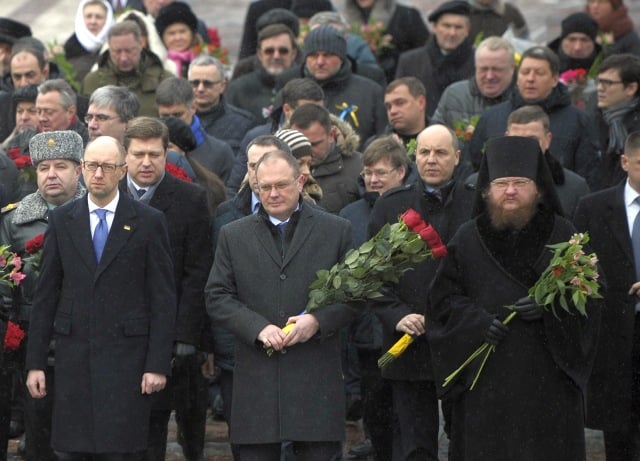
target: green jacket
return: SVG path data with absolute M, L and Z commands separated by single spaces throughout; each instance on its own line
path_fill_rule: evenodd
M 174 75 L 164 69 L 160 59 L 153 53 L 143 49 L 140 62 L 135 71 L 127 73 L 119 72 L 112 62 L 108 50 L 101 55 L 98 61 L 98 70 L 89 73 L 84 79 L 82 86 L 82 94 L 90 98 L 93 91 L 105 85 L 114 85 L 126 87 L 137 96 L 140 104 L 139 116 L 157 117 L 158 113 L 155 98 L 155 91 L 161 81 Z

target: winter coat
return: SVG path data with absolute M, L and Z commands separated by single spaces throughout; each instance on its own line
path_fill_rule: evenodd
M 155 97 L 155 92 L 160 82 L 174 75 L 164 69 L 161 60 L 154 54 L 143 48 L 140 63 L 134 72 L 123 74 L 114 66 L 109 55 L 109 50 L 102 53 L 98 60 L 98 69 L 86 75 L 82 84 L 81 94 L 90 97 L 94 90 L 106 85 L 115 85 L 125 87 L 137 96 L 140 105 L 139 116 L 158 117 L 158 112 Z
M 602 155 L 602 173 L 601 188 L 613 187 L 628 176 L 622 168 L 620 162 L 620 157 L 623 152 L 614 152 L 608 153 L 609 139 L 609 126 L 605 121 L 601 111 L 599 108 L 596 113 L 596 122 Z M 626 114 L 623 118 L 623 124 L 629 134 L 634 132 L 640 130 L 640 105 L 635 110 Z
M 482 33 L 483 38 L 494 36 L 501 36 L 511 27 L 515 37 L 523 39 L 529 39 L 529 31 L 524 17 L 516 6 L 503 0 L 496 0 L 489 6 L 481 4 L 475 0 L 470 0 L 471 11 L 470 18 L 471 25 L 470 36 L 471 40 L 475 41 L 478 35 Z
M 76 71 L 76 79 L 78 82 L 82 82 L 85 76 L 90 72 L 93 65 L 95 64 L 99 57 L 99 51 L 93 52 L 88 51 L 80 44 L 75 33 L 67 39 L 64 45 L 64 51 L 65 57 L 73 66 Z
M 250 129 L 255 126 L 255 119 L 249 112 L 233 106 L 227 103 L 222 94 L 219 103 L 207 111 L 197 112 L 199 118 L 202 126 L 207 133 L 216 138 L 227 143 L 231 148 L 235 157 L 237 155 L 240 144 L 243 138 Z
M 550 152 L 564 167 L 573 171 L 586 179 L 591 190 L 597 190 L 599 182 L 600 156 L 599 146 L 593 122 L 585 112 L 572 106 L 567 87 L 561 84 L 557 84 L 546 99 L 537 103 L 546 112 L 550 119 L 550 129 L 553 135 Z M 493 137 L 503 136 L 507 128 L 507 119 L 511 112 L 527 104 L 516 89 L 508 100 L 486 110 L 482 115 L 477 125 L 472 138 L 465 153 L 465 159 L 469 159 L 476 170 L 479 166 L 484 146 L 487 140 Z
M 251 113 L 257 122 L 261 123 L 268 119 L 274 107 L 277 90 L 275 77 L 267 73 L 265 69 L 261 67 L 260 68 L 231 81 L 228 85 L 225 95 L 227 102 L 232 105 Z
M 437 107 L 441 96 L 447 87 L 452 83 L 472 77 L 474 72 L 474 54 L 471 41 L 467 39 L 453 51 L 447 55 L 443 55 L 437 43 L 435 36 L 431 36 L 425 46 L 405 52 L 400 56 L 395 78 L 410 76 L 418 78 L 426 88 L 427 96 L 427 115 L 431 118 Z

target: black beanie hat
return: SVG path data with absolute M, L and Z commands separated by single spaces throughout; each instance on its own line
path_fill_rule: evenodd
M 171 25 L 177 23 L 185 23 L 195 34 L 198 27 L 198 21 L 188 4 L 178 1 L 176 1 L 161 8 L 155 20 L 156 28 L 161 39 L 166 28 Z
M 329 25 L 321 25 L 309 32 L 304 42 L 304 49 L 305 57 L 315 52 L 322 51 L 337 55 L 345 62 L 347 58 L 346 39 L 337 29 Z
M 333 11 L 333 6 L 329 0 L 293 0 L 291 7 L 291 11 L 299 18 L 311 18 L 315 14 L 319 12 L 329 11 Z
M 165 117 L 160 119 L 167 127 L 169 131 L 169 136 L 170 142 L 174 144 L 186 153 L 193 151 L 197 146 L 195 138 L 191 129 L 183 120 L 175 117 Z
M 468 2 L 463 0 L 452 0 L 441 4 L 428 16 L 428 21 L 434 23 L 438 22 L 439 18 L 445 14 L 452 14 L 465 16 L 470 17 L 470 6 Z
M 579 12 L 570 15 L 563 20 L 561 24 L 561 38 L 563 39 L 572 33 L 581 33 L 586 34 L 593 42 L 596 39 L 599 27 L 597 22 L 588 14 L 583 12 Z
M 300 28 L 299 21 L 297 16 L 289 10 L 282 8 L 274 8 L 261 15 L 256 22 L 257 31 L 259 32 L 266 27 L 273 24 L 284 24 L 292 31 L 295 37 L 299 36 Z

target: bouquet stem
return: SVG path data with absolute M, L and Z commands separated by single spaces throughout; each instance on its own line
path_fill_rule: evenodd
M 398 358 L 407 348 L 414 341 L 414 337 L 410 335 L 405 333 L 392 347 L 379 358 L 378 363 L 378 368 L 383 369 Z
M 469 389 L 473 390 L 486 363 L 491 353 L 495 351 L 495 346 L 494 346 L 486 342 L 479 347 L 455 370 L 445 378 L 443 385 L 444 388 L 449 384 L 470 364 L 477 358 L 483 354 L 484 354 L 481 365 Z M 514 311 L 509 314 L 502 322 L 505 326 L 518 314 Z

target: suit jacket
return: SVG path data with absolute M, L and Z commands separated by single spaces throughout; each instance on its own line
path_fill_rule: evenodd
M 313 311 L 320 325 L 319 333 L 307 342 L 289 347 L 285 353 L 274 353 L 270 358 L 256 341 L 259 332 L 270 323 L 283 327 L 288 317 L 300 314 L 307 304 L 310 283 L 315 280 L 317 269 L 328 269 L 342 258 L 351 245 L 351 231 L 348 221 L 302 203 L 295 226 L 289 225 L 285 255 L 282 256 L 278 232 L 263 212 L 240 219 L 221 228 L 213 267 L 206 288 L 207 309 L 213 324 L 228 328 L 236 338 L 233 400 L 230 432 L 232 443 L 276 443 L 283 440 L 320 441 L 336 441 L 344 438 L 345 402 L 340 357 L 340 329 L 355 316 L 355 311 L 346 304 L 327 305 Z
M 166 218 L 173 265 L 177 300 L 177 312 L 175 334 L 175 341 L 182 342 L 198 346 L 200 341 L 206 314 L 204 299 L 204 289 L 212 263 L 210 219 L 208 213 L 206 193 L 201 187 L 182 181 L 167 173 L 159 184 L 149 203 L 150 206 L 162 212 Z M 126 177 L 120 184 L 121 193 L 128 194 Z
M 101 260 L 97 262 L 94 254 L 89 218 L 88 201 L 86 197 L 56 209 L 50 213 L 30 327 L 26 363 L 27 369 L 46 369 L 50 338 L 56 340 L 56 364 L 52 440 L 52 447 L 58 451 L 95 453 L 142 451 L 147 445 L 150 397 L 141 393 L 141 379 L 145 371 L 170 375 L 176 306 L 172 264 L 165 220 L 160 212 L 131 200 L 125 194 L 121 194 Z
M 624 192 L 625 181 L 618 185 L 584 197 L 579 203 L 574 216 L 575 227 L 580 232 L 588 231 L 591 237 L 590 245 L 597 255 L 606 279 L 605 305 L 602 311 L 600 338 L 595 362 L 587 390 L 587 426 L 598 429 L 617 431 L 627 428 L 631 414 L 632 372 L 638 365 L 632 363 L 632 349 L 639 338 L 634 337 L 635 307 L 637 299 L 628 294 L 629 289 L 633 283 L 637 281 L 632 245 L 627 220 Z

